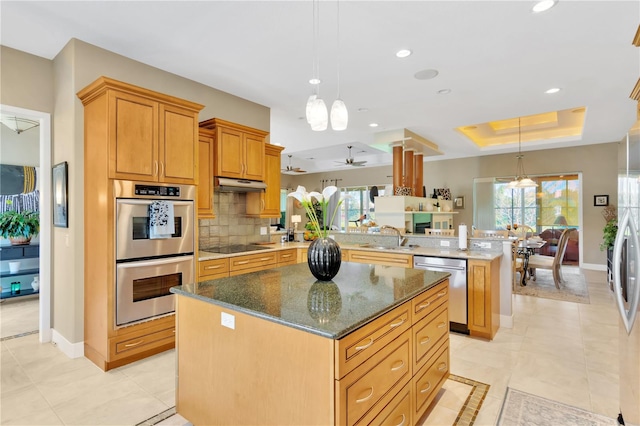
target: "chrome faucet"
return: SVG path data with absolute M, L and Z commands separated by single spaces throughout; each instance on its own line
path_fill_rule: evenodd
M 400 230 L 392 226 L 388 225 L 382 225 L 380 229 L 391 229 L 395 231 L 398 237 L 398 246 L 402 246 L 406 242 L 406 238 L 402 236 Z

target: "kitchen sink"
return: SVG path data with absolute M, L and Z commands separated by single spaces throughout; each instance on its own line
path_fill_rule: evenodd
M 416 245 L 394 246 L 386 246 L 371 244 L 363 244 L 359 247 L 366 248 L 382 250 L 406 251 L 410 251 L 415 249 L 416 248 L 420 246 Z

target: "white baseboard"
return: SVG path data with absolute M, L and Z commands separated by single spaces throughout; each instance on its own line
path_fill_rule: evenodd
M 500 327 L 511 328 L 513 328 L 513 315 L 502 315 L 501 313 L 500 318 Z
M 84 356 L 84 342 L 72 343 L 54 329 L 53 328 L 51 341 L 66 355 L 70 358 L 79 358 Z
M 580 267 L 583 269 L 601 271 L 607 271 L 607 266 L 602 264 L 593 264 L 583 263 Z

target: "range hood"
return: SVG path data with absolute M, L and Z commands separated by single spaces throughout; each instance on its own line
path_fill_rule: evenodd
M 259 181 L 255 181 L 243 179 L 236 179 L 220 177 L 215 178 L 215 189 L 220 192 L 264 192 L 267 186 L 264 182 Z

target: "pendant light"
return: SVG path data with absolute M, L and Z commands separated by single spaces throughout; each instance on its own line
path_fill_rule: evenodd
M 513 181 L 509 182 L 507 186 L 509 188 L 518 188 L 537 187 L 538 185 L 531 179 L 527 176 L 524 169 L 523 156 L 521 152 L 521 129 L 520 116 L 518 119 L 518 151 L 517 162 L 516 175 Z
M 319 0 L 313 0 L 312 4 L 313 8 L 313 69 L 312 78 L 309 82 L 315 86 L 314 93 L 308 98 L 306 106 L 306 115 L 307 121 L 310 125 L 312 130 L 317 131 L 323 131 L 327 129 L 328 123 L 328 113 L 326 105 L 319 95 L 319 85 L 321 81 L 319 77 L 319 60 L 318 49 L 319 27 Z
M 337 84 L 337 98 L 334 102 L 331 109 L 331 125 L 333 130 L 340 131 L 347 129 L 348 119 L 348 112 L 345 103 L 340 97 L 340 2 L 337 0 L 336 4 L 337 10 Z

